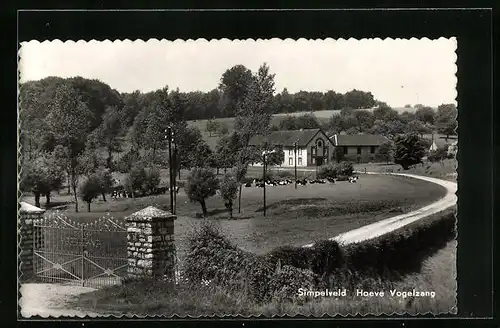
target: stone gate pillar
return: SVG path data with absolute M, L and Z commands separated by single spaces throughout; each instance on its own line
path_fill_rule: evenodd
M 20 205 L 18 226 L 20 238 L 19 244 L 20 248 L 19 265 L 19 270 L 18 275 L 21 281 L 24 281 L 34 277 L 34 268 L 33 263 L 34 245 L 33 241 L 34 235 L 34 229 L 33 220 L 42 218 L 45 212 L 45 210 L 39 208 L 21 201 Z M 40 232 L 36 235 L 41 237 Z
M 173 281 L 175 275 L 175 267 L 174 222 L 176 216 L 168 212 L 163 211 L 152 206 L 148 207 L 135 213 L 126 218 L 127 224 L 128 256 L 128 274 L 129 278 L 154 278 L 158 279 L 165 278 Z

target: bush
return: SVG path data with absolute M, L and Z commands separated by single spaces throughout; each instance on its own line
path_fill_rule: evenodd
M 345 256 L 343 251 L 340 247 L 337 241 L 331 240 L 323 240 L 315 243 L 312 248 L 312 266 L 311 268 L 314 273 L 320 275 L 328 275 L 332 274 L 335 270 L 344 266 L 345 262 Z
M 303 269 L 309 269 L 311 266 L 312 253 L 312 249 L 303 247 L 287 246 L 281 246 L 276 248 L 271 251 L 266 255 L 268 259 L 273 265 L 277 265 L 278 261 L 282 265 L 287 265 L 292 266 Z
M 447 158 L 448 158 L 448 153 L 447 148 L 439 148 L 437 149 L 429 152 L 429 154 L 427 158 L 430 162 L 437 162 L 442 161 Z
M 294 172 L 293 172 L 286 170 L 279 170 L 275 172 L 274 175 L 279 178 L 289 178 L 294 177 Z
M 282 266 L 278 266 L 269 283 L 269 287 L 272 299 L 279 302 L 286 301 L 295 301 L 297 298 L 298 290 L 301 288 L 309 290 L 313 290 L 317 280 L 316 275 L 309 270 L 297 268 L 293 266 L 286 265 Z
M 160 183 L 160 173 L 159 169 L 155 166 L 148 167 L 150 168 L 145 169 L 145 179 L 143 185 L 144 190 L 149 192 L 152 191 L 157 188 Z
M 138 191 L 143 191 L 144 189 L 144 183 L 147 179 L 147 175 L 144 166 L 141 164 L 134 164 L 131 169 L 130 172 L 125 179 L 124 184 L 125 188 L 134 194 L 135 191 L 140 190 Z
M 230 293 L 235 293 L 244 292 L 251 300 L 258 302 L 270 300 L 269 282 L 274 271 L 272 265 L 262 257 L 255 254 L 243 251 L 230 242 L 212 223 L 204 222 L 187 236 L 188 249 L 183 267 L 185 277 L 193 284 L 200 284 L 204 281 L 210 281 L 210 283 L 224 288 Z
M 336 178 L 337 176 L 337 172 L 338 164 L 330 164 L 328 165 L 323 167 L 322 166 L 318 172 L 317 177 L 319 179 Z
M 121 173 L 127 173 L 131 170 L 133 165 L 138 161 L 139 161 L 140 157 L 138 152 L 133 150 L 130 150 L 122 156 L 116 161 L 115 162 L 113 166 Z
M 337 174 L 340 176 L 350 176 L 353 174 L 354 170 L 353 163 L 351 162 L 342 162 L 337 164 Z
M 354 170 L 353 163 L 351 162 L 342 162 L 340 163 L 330 164 L 326 166 L 321 168 L 318 173 L 317 178 L 320 179 L 332 178 L 336 178 L 340 176 L 350 176 L 352 175 Z

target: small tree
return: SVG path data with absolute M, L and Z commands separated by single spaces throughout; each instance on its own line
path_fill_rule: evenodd
M 87 202 L 88 208 L 88 212 L 90 212 L 90 205 L 93 200 L 96 199 L 101 192 L 101 187 L 99 181 L 96 177 L 95 175 L 91 176 L 85 180 L 80 189 L 80 195 L 83 201 Z
M 230 217 L 232 220 L 233 216 L 233 203 L 237 195 L 238 188 L 239 184 L 233 176 L 226 174 L 223 179 L 220 188 L 221 195 L 222 197 L 225 201 L 225 205 L 229 210 Z
M 112 175 L 109 169 L 104 169 L 106 170 L 100 170 L 95 173 L 95 177 L 99 183 L 100 187 L 100 191 L 104 201 L 106 202 L 106 199 L 105 194 L 109 192 L 110 192 L 111 189 L 113 185 L 113 182 Z
M 206 131 L 209 132 L 209 136 L 212 137 L 212 133 L 217 132 L 219 128 L 219 123 L 217 122 L 213 119 L 208 119 L 206 125 Z
M 125 188 L 129 190 L 134 198 L 135 198 L 135 191 L 137 190 L 141 190 L 141 192 L 144 188 L 144 184 L 147 179 L 147 175 L 144 166 L 140 163 L 136 163 L 132 168 L 125 180 Z
M 227 135 L 229 132 L 229 130 L 226 124 L 222 123 L 220 123 L 218 129 L 217 133 L 220 135 Z
M 411 165 L 414 165 L 422 162 L 422 158 L 425 156 L 426 150 L 425 144 L 423 140 L 418 135 L 414 134 L 408 134 L 404 135 L 398 136 L 395 139 L 395 146 L 394 163 L 401 165 L 404 170 L 408 170 Z
M 375 153 L 375 159 L 376 161 L 388 163 L 392 161 L 394 157 L 394 144 L 393 142 L 389 140 L 379 146 Z
M 145 191 L 151 192 L 152 191 L 159 185 L 160 181 L 160 173 L 159 169 L 155 166 L 151 166 L 145 170 L 146 179 L 144 181 L 144 187 Z
M 194 168 L 191 172 L 187 179 L 187 182 L 185 186 L 185 191 L 189 199 L 193 202 L 199 202 L 202 208 L 203 216 L 207 216 L 206 198 L 216 195 L 216 191 L 219 187 L 219 181 L 215 175 L 210 169 L 200 168 Z

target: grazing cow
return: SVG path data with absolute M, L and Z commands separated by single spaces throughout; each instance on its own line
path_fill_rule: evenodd
M 359 177 L 357 176 L 352 176 L 348 178 L 348 181 L 351 183 L 356 183 Z

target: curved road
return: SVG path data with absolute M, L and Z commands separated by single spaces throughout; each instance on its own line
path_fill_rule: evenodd
M 433 203 L 414 211 L 396 216 L 343 233 L 331 239 L 339 242 L 345 244 L 355 243 L 374 238 L 384 234 L 388 233 L 427 216 L 440 212 L 456 204 L 457 200 L 456 191 L 457 193 L 457 183 L 440 179 L 410 174 L 400 173 L 356 172 L 359 174 L 379 174 L 403 176 L 423 180 L 437 184 L 446 188 L 447 192 L 445 196 Z M 310 247 L 314 244 L 309 244 L 302 247 Z

